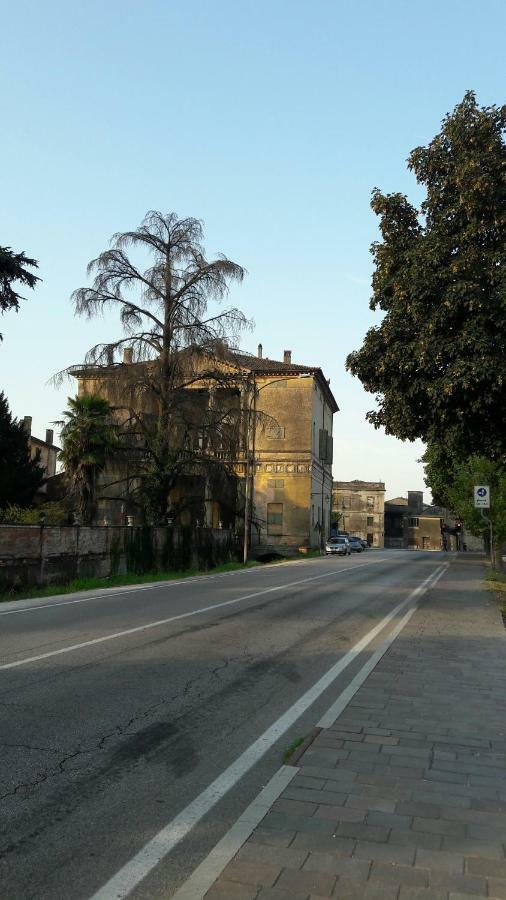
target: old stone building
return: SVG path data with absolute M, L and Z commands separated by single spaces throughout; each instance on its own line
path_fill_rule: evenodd
M 38 455 L 39 465 L 43 468 L 45 478 L 49 479 L 54 477 L 56 473 L 57 461 L 59 451 L 59 447 L 54 444 L 54 433 L 53 429 L 46 429 L 45 440 L 35 437 L 32 433 L 32 416 L 24 416 L 23 423 L 25 431 L 28 437 L 28 442 L 30 450 L 30 455 L 33 460 Z M 38 489 L 37 494 L 42 498 L 47 499 L 47 481 Z
M 385 547 L 416 550 L 420 549 L 431 550 L 439 550 L 443 548 L 442 531 L 443 519 L 439 510 L 425 506 L 423 500 L 423 491 L 409 491 L 407 498 L 399 497 L 385 502 Z
M 193 441 L 200 454 L 201 464 L 194 461 L 180 478 L 171 498 L 181 522 L 231 528 L 243 532 L 246 516 L 251 554 L 258 555 L 267 552 L 286 553 L 299 546 L 320 547 L 329 533 L 332 489 L 333 414 L 339 409 L 320 367 L 292 364 L 290 351 L 284 351 L 283 361 L 264 358 L 260 344 L 256 355 L 234 352 L 212 362 L 213 377 L 209 375 L 210 367 L 203 364 L 202 377 L 193 381 L 187 395 L 193 418 Z M 120 419 L 126 423 L 129 413 L 123 404 L 126 393 L 122 388 L 118 399 L 118 372 L 147 364 L 133 363 L 127 350 L 123 362 L 110 368 L 76 367 L 73 373 L 78 380 L 78 394 L 98 393 L 112 402 Z M 135 487 L 134 479 L 117 470 L 104 474 L 101 513 L 111 522 L 124 520 L 125 514 L 140 515 L 131 502 Z M 214 411 L 214 420 L 220 419 L 219 435 L 210 435 L 211 428 L 206 428 L 210 410 Z M 146 400 L 138 390 L 130 402 L 139 408 Z M 215 477 L 212 468 L 202 463 L 212 458 L 216 460 Z
M 251 529 L 251 545 L 253 553 L 265 547 L 282 552 L 301 546 L 320 547 L 329 535 L 332 490 L 333 416 L 339 409 L 321 368 L 291 363 L 291 352 L 285 350 L 283 362 L 263 358 L 261 345 L 256 356 L 236 355 L 236 360 L 252 383 L 249 402 L 253 407 L 249 442 L 254 464 L 251 489 L 253 511 Z
M 336 527 L 339 531 L 360 537 L 368 542 L 369 546 L 384 547 L 384 506 L 385 484 L 381 482 L 354 480 L 349 482 L 341 481 L 334 481 L 332 493 L 332 511 Z

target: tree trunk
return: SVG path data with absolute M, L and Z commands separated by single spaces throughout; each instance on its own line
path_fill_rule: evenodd
M 496 571 L 500 572 L 504 572 L 504 566 L 502 557 L 503 555 L 503 546 L 501 541 L 494 541 L 493 547 L 492 562 L 493 567 Z

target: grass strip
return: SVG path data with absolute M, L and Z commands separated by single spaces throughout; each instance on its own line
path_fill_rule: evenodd
M 164 581 L 177 580 L 193 577 L 230 572 L 262 565 L 259 561 L 249 561 L 245 564 L 238 562 L 231 561 L 207 570 L 192 569 L 183 571 L 156 572 L 140 574 L 130 573 L 126 574 L 102 577 L 79 578 L 63 584 L 53 584 L 42 587 L 35 587 L 27 589 L 13 589 L 0 593 L 0 603 L 26 599 L 41 598 L 78 592 L 104 589 L 122 586 L 133 586 Z M 298 553 L 293 556 L 271 561 L 270 564 L 287 562 L 302 559 L 312 558 L 320 555 L 318 550 L 305 554 Z

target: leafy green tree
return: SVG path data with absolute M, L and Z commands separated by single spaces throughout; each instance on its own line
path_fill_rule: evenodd
M 38 456 L 31 458 L 29 442 L 23 423 L 14 419 L 10 411 L 7 399 L 4 394 L 0 391 L 0 510 L 12 504 L 24 508 L 30 505 L 37 490 L 42 484 L 44 480 L 44 471 L 40 465 Z
M 420 439 L 446 448 L 461 460 L 474 453 L 495 460 L 504 459 L 506 446 L 504 422 L 506 371 L 506 147 L 504 139 L 506 106 L 479 107 L 473 92 L 468 92 L 454 111 L 443 120 L 441 131 L 427 146 L 414 149 L 407 164 L 427 193 L 420 210 L 415 209 L 404 195 L 373 192 L 371 207 L 380 218 L 381 240 L 371 246 L 375 264 L 371 309 L 385 313 L 381 323 L 368 331 L 361 348 L 348 356 L 347 368 L 361 380 L 366 390 L 376 395 L 377 408 L 366 415 L 371 423 L 404 440 Z
M 33 289 L 39 278 L 29 271 L 27 267 L 38 267 L 37 261 L 26 256 L 24 252 L 15 253 L 8 247 L 0 247 L 0 309 L 2 313 L 10 309 L 18 310 L 21 297 L 13 288 L 13 283 L 18 282 Z M 4 339 L 0 333 L 0 340 Z
M 114 418 L 112 407 L 108 401 L 96 395 L 91 394 L 83 397 L 68 398 L 68 410 L 63 412 L 64 419 L 57 423 L 62 427 L 61 434 L 62 449 L 60 455 L 72 488 L 75 492 L 82 524 L 89 525 L 93 523 L 96 512 L 97 496 L 97 481 L 100 474 L 119 447 L 118 425 Z
M 445 496 L 451 508 L 463 521 L 466 526 L 472 533 L 479 534 L 488 533 L 488 528 L 479 511 L 474 506 L 474 486 L 480 484 L 490 485 L 491 508 L 483 511 L 492 524 L 493 541 L 492 552 L 494 568 L 503 570 L 502 548 L 506 540 L 506 466 L 483 457 L 472 456 L 464 463 L 457 466 L 452 473 L 451 484 L 445 488 Z

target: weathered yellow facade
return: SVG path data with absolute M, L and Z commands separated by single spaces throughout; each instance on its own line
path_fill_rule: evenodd
M 265 552 L 286 552 L 299 546 L 318 548 L 329 534 L 332 491 L 332 449 L 333 415 L 339 409 L 320 368 L 292 364 L 290 351 L 285 351 L 283 362 L 264 358 L 259 347 L 259 354 L 230 353 L 226 359 L 212 362 L 217 373 L 215 384 L 207 375 L 200 381 L 195 381 L 189 390 L 194 398 L 196 426 L 203 410 L 211 408 L 226 410 L 235 438 L 226 444 L 208 445 L 202 452 L 226 463 L 235 483 L 219 488 L 207 476 L 200 479 L 194 468 L 177 486 L 173 495 L 180 499 L 191 489 L 199 494 L 200 500 L 193 512 L 187 511 L 185 520 L 216 527 L 233 527 L 243 532 L 245 512 L 247 516 L 250 548 L 253 555 Z M 96 370 L 83 367 L 75 371 L 79 394 L 99 393 L 116 405 L 118 417 L 125 421 L 128 409 L 121 407 L 122 398 L 117 395 L 118 378 Z M 114 508 L 102 504 L 102 511 L 114 520 Z M 138 407 L 144 402 L 140 396 L 129 403 Z M 126 356 L 123 367 L 138 366 Z
M 370 546 L 383 548 L 384 544 L 384 506 L 385 486 L 384 482 L 371 482 L 356 480 L 350 482 L 338 481 L 333 482 L 333 499 L 332 510 L 337 521 L 339 530 L 359 537 L 367 541 Z
M 257 421 L 254 448 L 255 468 L 253 482 L 253 508 L 251 542 L 253 553 L 258 545 L 276 549 L 304 546 L 316 548 L 327 538 L 329 532 L 332 489 L 332 450 L 333 416 L 337 406 L 326 381 L 322 377 L 321 372 L 287 367 L 283 375 L 277 375 L 276 371 L 255 373 Z

